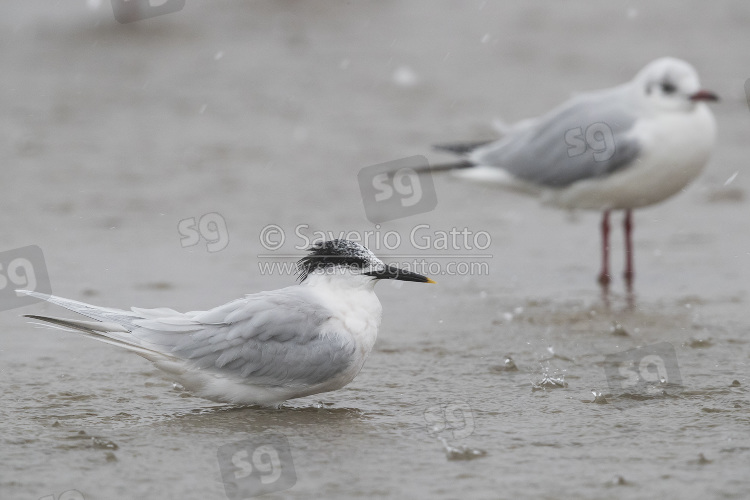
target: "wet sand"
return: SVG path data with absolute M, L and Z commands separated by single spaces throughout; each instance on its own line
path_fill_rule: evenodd
M 217 457 L 220 447 L 270 433 L 287 437 L 297 483 L 270 498 L 745 498 L 749 486 L 748 404 L 750 234 L 747 229 L 747 132 L 750 116 L 744 93 L 750 13 L 743 2 L 709 4 L 676 2 L 615 4 L 595 8 L 582 2 L 506 6 L 489 2 L 191 2 L 180 12 L 126 25 L 115 22 L 108 2 L 54 3 L 38 0 L 1 6 L 0 97 L 5 179 L 0 214 L 0 252 L 36 244 L 43 250 L 53 293 L 105 306 L 171 307 L 182 311 L 209 308 L 247 293 L 291 285 L 294 276 L 262 272 L 258 262 L 293 262 L 303 237 L 316 231 L 397 232 L 405 244 L 376 251 L 387 262 L 419 257 L 445 265 L 452 261 L 485 263 L 489 273 L 435 276 L 438 286 L 379 284 L 384 316 L 376 348 L 358 378 L 344 390 L 288 402 L 281 410 L 235 408 L 190 397 L 138 356 L 67 333 L 35 328 L 19 315 L 61 312 L 41 303 L 0 313 L 0 498 L 35 498 L 77 490 L 85 500 L 119 498 L 227 498 Z M 599 255 L 598 214 L 558 212 L 524 196 L 435 177 L 436 209 L 376 226 L 367 220 L 356 176 L 361 168 L 414 155 L 426 155 L 432 164 L 449 159 L 430 150 L 431 143 L 494 138 L 493 120 L 512 122 L 542 113 L 577 91 L 611 86 L 631 78 L 645 63 L 664 54 L 684 58 L 698 69 L 703 85 L 723 97 L 713 108 L 719 127 L 718 147 L 704 174 L 681 195 L 635 215 L 635 308 L 630 310 L 624 293 L 619 215 L 613 237 L 615 279 L 607 308 L 595 283 Z M 682 385 L 646 395 L 616 391 L 608 382 L 611 354 L 666 343 L 673 345 Z M 426 236 L 455 229 L 492 235 L 487 249 L 417 249 L 408 237 L 420 223 Z M 226 226 L 227 248 L 209 252 L 206 240 L 185 248 L 179 222 L 217 212 Z M 287 242 L 278 250 L 265 249 L 260 238 L 270 224 L 283 229 Z M 518 370 L 505 369 L 510 355 Z

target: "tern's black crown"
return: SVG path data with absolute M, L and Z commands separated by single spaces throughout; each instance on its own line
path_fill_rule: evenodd
M 299 260 L 297 264 L 300 281 L 304 281 L 310 273 L 320 269 L 339 267 L 347 267 L 357 269 L 367 269 L 384 266 L 369 249 L 358 243 L 344 239 L 334 239 L 329 241 L 317 242 L 307 250 L 311 253 Z

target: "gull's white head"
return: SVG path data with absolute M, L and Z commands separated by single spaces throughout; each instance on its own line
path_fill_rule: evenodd
M 650 106 L 667 111 L 692 111 L 699 102 L 706 101 L 715 101 L 719 98 L 712 92 L 701 89 L 699 78 L 695 69 L 688 63 L 682 60 L 670 57 L 665 57 L 653 61 L 643 68 L 632 81 L 643 100 Z
M 435 283 L 425 276 L 390 265 L 386 265 L 368 249 L 359 243 L 344 239 L 334 239 L 315 243 L 309 250 L 310 254 L 297 261 L 300 282 L 306 283 L 312 277 L 317 277 L 321 276 L 335 278 L 342 277 L 354 285 L 372 285 L 380 279 L 391 279 L 424 283 Z

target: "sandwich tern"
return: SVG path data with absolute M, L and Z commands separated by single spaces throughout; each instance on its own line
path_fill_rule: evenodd
M 526 120 L 514 125 L 497 141 L 436 145 L 436 149 L 463 156 L 463 161 L 431 167 L 431 171 L 452 170 L 458 177 L 487 184 L 492 184 L 540 196 L 544 203 L 567 209 L 601 210 L 602 264 L 599 281 L 605 289 L 610 282 L 609 259 L 609 217 L 612 210 L 624 210 L 624 226 L 626 259 L 624 277 L 630 290 L 634 276 L 632 237 L 633 223 L 632 210 L 661 202 L 679 192 L 699 175 L 709 158 L 716 140 L 716 122 L 705 102 L 719 100 L 715 94 L 701 88 L 696 70 L 685 61 L 667 57 L 650 62 L 631 81 L 613 88 L 578 95 L 537 119 Z
M 247 405 L 279 406 L 285 400 L 341 389 L 356 377 L 374 345 L 381 319 L 381 305 L 373 289 L 378 280 L 390 279 L 423 283 L 435 283 L 427 277 L 383 263 L 368 248 L 349 240 L 335 239 L 314 244 L 297 264 L 300 283 L 283 289 L 252 294 L 206 311 L 179 312 L 168 308 L 123 310 L 96 306 L 68 299 L 29 291 L 24 292 L 95 320 L 85 321 L 33 315 L 27 317 L 80 333 L 94 339 L 125 348 L 149 360 L 188 390 L 196 395 L 213 401 Z

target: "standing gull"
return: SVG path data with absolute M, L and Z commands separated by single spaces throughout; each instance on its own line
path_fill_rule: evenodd
M 438 145 L 437 149 L 461 155 L 464 161 L 432 167 L 432 171 L 453 170 L 461 178 L 505 187 L 540 196 L 544 203 L 567 209 L 582 209 L 602 211 L 602 263 L 599 282 L 606 288 L 610 281 L 609 258 L 609 218 L 611 210 L 625 210 L 624 227 L 626 251 L 625 280 L 630 290 L 634 276 L 632 237 L 632 210 L 658 203 L 679 192 L 699 175 L 708 160 L 716 139 L 716 122 L 705 102 L 719 99 L 714 93 L 702 89 L 695 69 L 689 63 L 673 58 L 660 58 L 647 65 L 629 82 L 613 88 L 578 95 L 541 117 L 521 122 L 511 127 L 501 139 L 491 142 Z
M 347 240 L 337 239 L 313 245 L 309 254 L 297 262 L 301 284 L 277 290 L 252 294 L 206 311 L 180 312 L 167 308 L 122 310 L 95 306 L 76 301 L 34 292 L 24 292 L 88 317 L 97 321 L 81 321 L 34 315 L 27 316 L 130 350 L 146 358 L 197 396 L 219 402 L 276 406 L 286 400 L 341 389 L 356 377 L 374 345 L 381 318 L 381 305 L 373 289 L 378 280 L 391 279 L 424 283 L 435 283 L 424 276 L 385 264 L 363 245 Z

